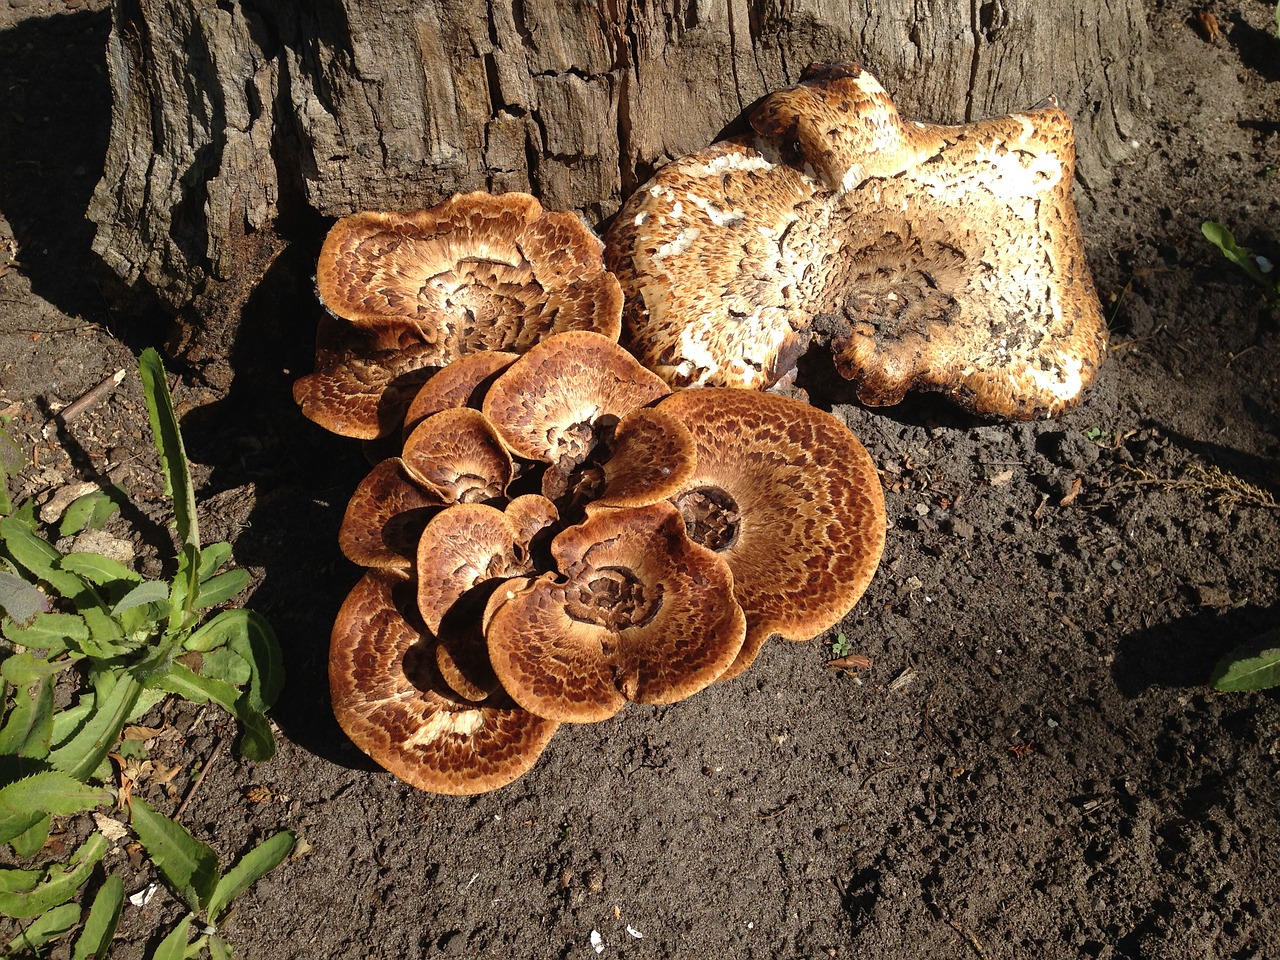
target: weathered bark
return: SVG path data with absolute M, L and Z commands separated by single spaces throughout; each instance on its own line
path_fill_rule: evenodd
M 1140 0 L 995 0 L 952 5 L 928 0 L 429 0 L 316 0 L 312 2 L 117 0 L 108 54 L 115 109 L 106 169 L 88 213 L 98 228 L 94 249 L 127 283 L 150 289 L 174 310 L 194 303 L 215 342 L 261 271 L 282 245 L 277 226 L 307 207 L 327 217 L 367 208 L 422 208 L 463 189 L 530 190 L 550 208 L 578 209 L 592 222 L 608 218 L 628 193 L 665 160 L 705 146 L 757 98 L 795 81 L 804 65 L 820 60 L 854 60 L 876 73 L 907 116 L 949 123 L 1026 107 L 1054 92 L 1076 121 L 1085 176 L 1120 157 L 1136 133 L 1133 115 L 1143 101 L 1146 28 Z

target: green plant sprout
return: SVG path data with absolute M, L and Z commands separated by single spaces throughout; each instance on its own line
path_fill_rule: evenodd
M 244 569 L 222 570 L 232 551 L 228 542 L 201 546 L 188 462 L 160 357 L 149 348 L 140 357 L 139 370 L 167 494 L 172 499 L 179 554 L 171 581 L 149 580 L 117 561 L 88 551 L 62 554 L 39 534 L 30 503 L 14 511 L 4 489 L 0 530 L 0 709 L 0 843 L 9 843 L 18 857 L 33 858 L 43 849 L 53 818 L 74 815 L 114 802 L 109 755 L 127 725 L 172 694 L 200 704 L 217 703 L 240 721 L 242 756 L 259 762 L 272 757 L 276 745 L 265 713 L 276 700 L 283 681 L 282 659 L 274 631 L 258 613 L 240 608 L 208 613 L 243 592 L 251 579 Z M 294 836 L 283 830 L 252 851 L 223 876 L 211 849 L 137 797 L 131 803 L 133 828 L 153 862 L 181 899 L 206 918 L 205 933 L 188 948 L 189 915 L 162 943 L 155 956 L 195 956 L 207 948 L 214 957 L 230 956 L 230 948 L 216 934 L 213 923 L 234 897 L 289 855 Z M 71 957 L 75 960 L 106 954 L 124 901 L 121 879 L 108 876 L 84 916 L 74 899 L 110 846 L 104 834 L 95 831 L 71 854 L 67 866 L 0 870 L 0 913 L 28 922 L 6 951 L 35 950 L 81 926 Z M 63 536 L 106 521 L 117 506 L 115 491 L 81 497 L 65 511 L 58 531 Z M 0 448 L 0 489 L 15 468 Z M 71 688 L 72 703 L 56 709 L 54 693 Z M 186 861 L 199 868 L 184 872 Z
M 853 651 L 853 645 L 851 641 L 844 632 L 840 632 L 837 636 L 831 643 L 831 651 L 834 658 L 843 658 L 849 656 Z
M 1210 221 L 1202 223 L 1201 230 L 1204 236 L 1219 249 L 1226 258 L 1243 270 L 1262 291 L 1266 305 L 1272 310 L 1280 310 L 1280 278 L 1276 277 L 1274 266 L 1267 258 L 1253 254 L 1248 250 L 1238 246 L 1231 232 L 1223 225 Z
M 1229 692 L 1256 691 L 1280 686 L 1280 628 L 1263 634 L 1230 653 L 1217 664 L 1210 679 L 1211 685 L 1220 691 Z

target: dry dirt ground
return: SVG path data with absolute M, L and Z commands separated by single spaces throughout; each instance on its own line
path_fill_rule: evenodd
M 1077 187 L 1093 270 L 1113 328 L 1114 351 L 1082 406 L 1056 422 L 1012 426 L 975 422 L 933 398 L 879 411 L 836 403 L 884 471 L 889 515 L 888 552 L 869 593 L 840 628 L 875 666 L 859 678 L 826 669 L 831 637 L 800 645 L 772 642 L 748 674 L 668 709 L 631 708 L 608 724 L 564 728 L 534 771 L 501 792 L 468 800 L 416 793 L 368 764 L 339 731 L 326 704 L 325 651 L 329 623 L 359 573 L 334 548 L 343 503 L 366 468 L 358 448 L 303 421 L 290 400 L 290 380 L 308 370 L 315 309 L 308 276 L 320 235 L 300 238 L 267 280 L 234 349 L 235 381 L 226 395 L 177 384 L 207 539 L 229 537 L 258 584 L 249 602 L 276 625 L 290 677 L 276 714 L 282 749 L 270 764 L 240 762 L 226 718 L 181 707 L 153 720 L 181 736 L 156 743 L 136 789 L 172 811 L 160 773 L 177 766 L 169 791 L 185 796 L 195 769 L 212 762 L 182 821 L 227 857 L 283 826 L 297 831 L 307 849 L 245 894 L 223 929 L 243 957 L 594 957 L 633 957 L 1280 958 L 1280 695 L 1215 695 L 1204 683 L 1221 654 L 1279 622 L 1280 410 L 1278 321 L 1243 277 L 1200 238 L 1201 220 L 1223 220 L 1243 243 L 1280 260 L 1280 44 L 1268 31 L 1271 9 L 1257 0 L 1213 3 L 1223 34 L 1210 43 L 1193 29 L 1189 3 L 1152 1 L 1152 90 L 1131 162 Z M 101 58 L 110 23 L 99 2 L 8 0 L 0 13 L 0 404 L 32 464 L 14 485 L 32 497 L 85 478 L 121 480 L 141 505 L 113 525 L 156 571 L 169 549 L 140 390 L 133 376 L 108 400 L 65 428 L 45 429 L 51 413 L 164 337 L 165 327 L 118 308 L 96 282 L 82 213 L 101 170 L 111 107 Z M 164 892 L 142 907 L 126 905 L 113 957 L 141 957 L 180 914 Z M 123 847 L 107 855 L 135 893 L 155 877 Z

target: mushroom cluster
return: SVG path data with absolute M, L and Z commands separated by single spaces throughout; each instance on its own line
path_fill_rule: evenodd
M 627 702 L 668 705 L 749 667 L 768 636 L 805 640 L 838 622 L 861 597 L 881 556 L 885 534 L 884 502 L 877 474 L 864 448 L 841 421 L 798 400 L 747 390 L 709 389 L 676 393 L 609 337 L 586 330 L 550 335 L 520 355 L 502 351 L 467 354 L 426 382 L 408 404 L 401 453 L 376 464 L 350 499 L 338 537 L 345 556 L 369 569 L 341 607 L 330 640 L 330 687 L 336 717 L 352 741 L 391 772 L 414 786 L 438 793 L 471 794 L 503 786 L 533 766 L 560 722 L 597 722 L 614 716 Z
M 1052 99 L 1026 112 L 955 126 L 904 121 L 875 77 L 858 66 L 838 64 L 811 67 L 796 86 L 767 95 L 750 116 L 752 131 L 669 163 L 630 197 L 606 234 L 606 264 L 619 276 L 625 296 L 623 343 L 673 386 L 769 387 L 792 370 L 823 317 L 838 371 L 855 382 L 860 401 L 875 405 L 896 403 L 912 388 L 940 391 L 976 414 L 1017 419 L 1056 415 L 1071 406 L 1094 378 L 1106 352 L 1106 327 L 1088 269 L 1071 192 L 1075 153 L 1071 121 Z

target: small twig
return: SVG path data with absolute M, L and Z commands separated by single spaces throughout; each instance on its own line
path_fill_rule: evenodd
M 73 421 L 93 406 L 107 397 L 123 380 L 126 375 L 126 368 L 121 368 L 114 373 L 97 384 L 77 399 L 62 409 L 57 415 L 64 424 Z
M 179 820 L 190 803 L 204 780 L 206 775 L 217 759 L 226 741 L 226 737 L 220 737 L 210 755 L 184 797 L 173 816 L 174 821 Z
M 970 945 L 979 957 L 983 960 L 988 960 L 988 956 L 983 946 L 976 936 L 967 928 L 951 917 L 947 917 L 946 922 L 962 936 Z

